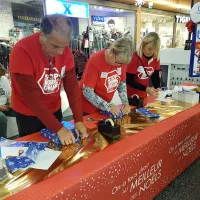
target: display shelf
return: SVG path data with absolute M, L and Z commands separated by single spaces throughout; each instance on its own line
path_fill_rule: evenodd
M 190 55 L 190 51 L 179 48 L 175 48 L 177 49 L 167 49 L 161 50 L 160 57 L 161 67 L 163 66 L 168 67 L 168 71 L 167 69 L 168 74 L 163 76 L 167 76 L 167 86 L 171 89 L 173 89 L 175 85 L 180 85 L 186 82 L 188 83 L 199 84 L 200 84 L 200 78 L 193 77 L 189 77 L 189 69 Z

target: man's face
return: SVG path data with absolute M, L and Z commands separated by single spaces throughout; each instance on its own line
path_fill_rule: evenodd
M 63 37 L 59 35 L 55 32 L 54 31 L 47 37 L 42 33 L 41 32 L 42 36 L 44 45 L 44 49 L 47 55 L 48 53 L 48 56 L 53 57 L 60 55 L 62 55 L 64 51 L 64 49 L 68 46 L 69 46 L 70 41 L 65 38 L 67 37 Z
M 115 24 L 111 23 L 109 23 L 108 26 L 112 31 L 115 27 Z

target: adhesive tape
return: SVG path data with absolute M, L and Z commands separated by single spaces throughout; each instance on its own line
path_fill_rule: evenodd
M 136 94 L 134 94 L 130 97 L 133 98 L 135 95 L 139 100 L 139 96 Z
M 112 119 L 106 119 L 105 123 L 106 122 L 110 122 L 111 126 L 114 127 L 114 123 Z

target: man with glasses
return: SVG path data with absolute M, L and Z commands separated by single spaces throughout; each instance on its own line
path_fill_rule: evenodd
M 72 110 L 77 134 L 82 134 L 83 138 L 87 136 L 86 132 L 86 128 L 83 123 L 82 112 L 81 97 L 74 68 L 74 60 L 69 45 L 72 33 L 72 25 L 69 19 L 65 16 L 56 14 L 47 16 L 44 17 L 41 22 L 41 32 L 33 34 L 19 41 L 14 47 L 11 53 L 10 60 L 10 68 L 12 84 L 12 106 L 16 113 L 17 122 L 20 136 L 24 136 L 32 133 L 37 132 L 46 127 L 57 133 L 62 143 L 67 145 L 75 142 L 75 139 L 71 131 L 67 130 L 61 123 L 62 118 L 60 90 L 62 82 L 67 94 L 70 106 Z
M 84 72 L 82 78 L 80 85 L 82 92 L 83 113 L 87 114 L 92 113 L 102 110 L 110 112 L 115 115 L 118 115 L 120 110 L 116 105 L 111 102 L 116 91 L 118 91 L 120 97 L 123 105 L 123 110 L 124 114 L 128 114 L 130 108 L 128 102 L 126 87 L 126 65 L 131 61 L 132 53 L 132 44 L 130 40 L 126 38 L 121 38 L 110 44 L 112 45 L 108 48 L 100 51 L 91 56 L 87 64 Z

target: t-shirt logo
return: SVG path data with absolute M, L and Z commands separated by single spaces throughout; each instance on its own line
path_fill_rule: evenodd
M 120 82 L 121 78 L 118 74 L 118 71 L 116 70 L 113 71 L 108 73 L 108 75 L 106 79 L 105 80 L 105 86 L 107 90 L 107 94 L 108 93 L 115 91 L 116 91 L 117 88 Z
M 149 78 L 146 74 L 147 71 L 148 75 L 151 76 L 152 75 L 154 71 L 153 67 L 145 67 L 146 70 L 146 73 L 144 69 L 143 66 L 139 66 L 137 71 L 138 73 L 138 78 L 141 79 L 148 79 Z
M 60 75 L 57 69 L 57 67 L 56 69 L 55 67 L 51 69 L 47 68 L 44 69 L 44 72 L 41 77 L 38 81 L 38 84 L 41 89 L 44 95 L 45 94 L 51 94 L 55 93 L 59 91 L 60 87 L 61 80 Z
M 5 96 L 6 94 L 3 88 L 2 89 L 0 84 L 0 96 Z

